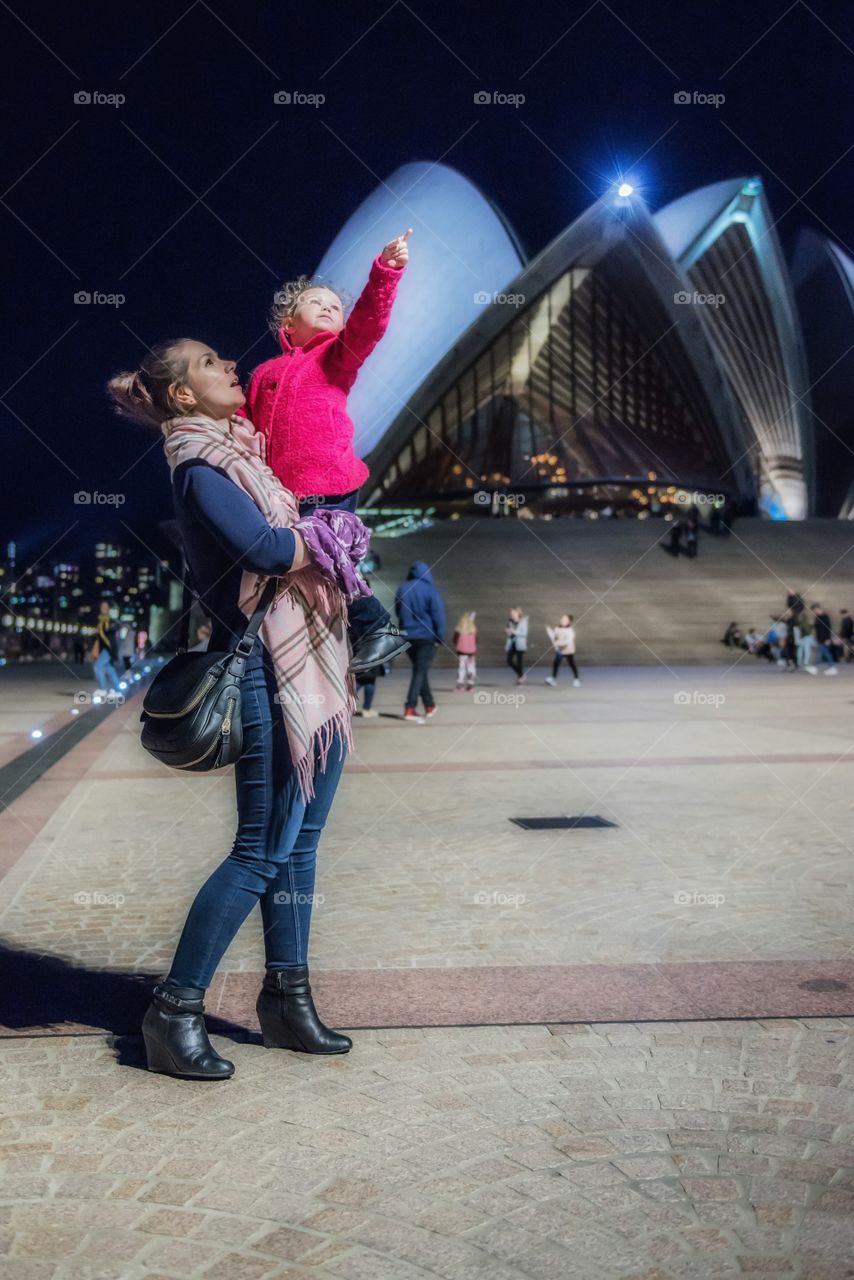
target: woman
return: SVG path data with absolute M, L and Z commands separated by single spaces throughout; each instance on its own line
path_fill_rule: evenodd
M 109 680 L 110 692 L 114 694 L 120 693 L 120 679 L 116 667 L 118 659 L 118 647 L 116 629 L 110 617 L 108 601 L 104 600 L 100 603 L 98 616 L 96 620 L 96 631 L 90 655 L 99 690 L 106 691 L 107 687 L 106 681 Z
M 519 607 L 515 607 L 510 610 L 509 619 L 505 626 L 507 663 L 516 674 L 517 678 L 516 683 L 521 686 L 526 680 L 523 667 L 523 654 L 527 649 L 528 619 Z
M 575 659 L 576 645 L 576 636 L 572 615 L 563 614 L 557 627 L 546 627 L 547 634 L 554 648 L 554 656 L 552 673 L 550 677 L 546 677 L 545 683 L 555 687 L 561 660 L 565 658 L 573 673 L 573 687 L 580 687 L 580 681 Z
M 238 824 L 233 850 L 204 883 L 190 909 L 168 976 L 155 987 L 143 1028 L 149 1070 L 196 1079 L 225 1079 L 235 1070 L 210 1044 L 203 1019 L 205 992 L 228 945 L 251 910 L 261 902 L 267 973 L 256 1005 L 265 1045 L 325 1054 L 348 1052 L 352 1042 L 319 1021 L 311 996 L 307 952 L 318 841 L 335 795 L 349 741 L 353 696 L 348 664 L 344 595 L 314 570 L 305 540 L 296 528 L 297 503 L 264 463 L 263 440 L 247 420 L 233 416 L 245 401 L 233 362 L 221 359 L 203 343 L 184 339 L 155 348 L 136 371 L 114 377 L 108 388 L 120 412 L 162 429 L 172 480 L 174 505 L 192 578 L 212 622 L 211 651 L 233 651 L 268 577 L 282 578 L 246 666 L 240 691 L 245 753 L 235 766 Z

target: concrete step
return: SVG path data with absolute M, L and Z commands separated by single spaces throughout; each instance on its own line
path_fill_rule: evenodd
M 518 605 L 530 616 L 529 661 L 541 665 L 551 660 L 551 648 L 544 629 L 565 612 L 575 615 L 580 663 L 588 664 L 731 663 L 735 656 L 719 642 L 730 620 L 764 629 L 782 611 L 788 590 L 801 591 L 809 604 L 820 600 L 837 625 L 840 607 L 854 608 L 854 527 L 832 519 L 791 523 L 741 519 L 730 537 L 700 536 L 698 559 L 674 559 L 659 546 L 668 528 L 662 521 L 562 519 L 548 521 L 507 518 L 475 517 L 438 522 L 432 528 L 398 538 L 373 537 L 383 565 L 371 580 L 378 597 L 393 611 L 394 592 L 416 558 L 429 563 L 448 610 L 448 647 L 456 619 L 463 610 L 477 610 L 480 661 L 499 664 L 503 659 L 504 626 L 510 607 Z M 443 648 L 437 656 L 439 664 L 453 663 L 453 655 Z

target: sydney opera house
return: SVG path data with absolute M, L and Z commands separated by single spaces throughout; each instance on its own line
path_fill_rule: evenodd
M 317 275 L 352 296 L 358 295 L 377 245 L 411 225 L 412 257 L 386 337 L 370 358 L 350 398 L 359 451 L 372 469 L 362 500 L 377 512 L 430 509 L 440 514 L 513 507 L 523 515 L 659 511 L 688 494 L 722 495 L 738 509 L 786 520 L 854 513 L 854 263 L 838 245 L 811 230 L 803 232 L 790 263 L 784 255 L 760 178 L 717 181 L 652 212 L 627 183 L 595 203 L 535 256 L 528 258 L 504 216 L 464 176 L 441 164 L 411 163 L 397 170 L 351 215 L 319 265 Z

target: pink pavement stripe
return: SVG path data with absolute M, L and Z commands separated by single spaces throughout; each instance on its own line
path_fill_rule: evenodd
M 667 964 L 379 969 L 312 971 L 312 985 L 318 1008 L 326 1023 L 343 1029 L 472 1025 L 539 1025 L 547 1023 L 672 1021 L 854 1016 L 854 959 L 807 962 L 749 961 Z M 207 1014 L 257 1033 L 255 1002 L 263 974 L 250 972 L 217 974 L 206 999 Z M 63 1035 L 93 1032 L 92 1025 L 68 1024 L 0 1029 L 3 1035 Z M 105 1025 L 116 1027 L 123 1013 L 119 1007 L 105 1011 Z M 842 984 L 845 989 L 803 990 L 802 983 Z
M 564 769 L 568 770 L 593 769 L 750 765 L 765 765 L 799 763 L 854 764 L 854 753 L 809 753 L 803 754 L 778 753 L 761 755 L 690 756 L 670 757 L 616 757 L 557 760 L 553 759 L 537 760 L 477 761 L 402 762 L 396 761 L 368 764 L 347 761 L 346 772 L 357 774 L 497 772 Z M 159 778 L 165 781 L 181 781 L 181 776 L 166 769 L 145 767 L 135 770 L 95 770 L 89 776 L 95 780 L 125 780 Z

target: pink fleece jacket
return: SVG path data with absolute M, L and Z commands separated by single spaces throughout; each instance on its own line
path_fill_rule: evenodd
M 368 478 L 369 470 L 357 456 L 353 446 L 354 426 L 347 409 L 347 397 L 361 366 L 386 331 L 402 268 L 387 267 L 378 256 L 373 262 L 366 285 L 339 334 L 321 331 L 302 346 L 294 346 L 283 328 L 277 333 L 283 353 L 259 366 L 252 374 L 247 392 L 246 414 L 265 436 L 267 462 L 285 486 L 300 499 L 313 495 L 339 495 L 355 490 Z

